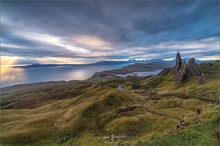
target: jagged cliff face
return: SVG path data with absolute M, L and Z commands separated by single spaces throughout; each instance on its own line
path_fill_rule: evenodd
M 180 52 L 177 52 L 176 59 L 176 65 L 175 67 L 171 69 L 171 73 L 175 75 L 177 79 L 177 80 L 184 81 L 187 77 L 192 76 L 199 76 L 201 75 L 201 71 L 200 71 L 198 66 L 195 62 L 195 59 L 193 58 L 190 59 L 187 65 L 184 59 L 183 62 L 181 58 L 181 57 L 179 53 Z

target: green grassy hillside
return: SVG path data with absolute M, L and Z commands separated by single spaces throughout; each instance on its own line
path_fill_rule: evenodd
M 173 146 L 182 145 L 199 145 L 215 146 L 219 144 L 220 133 L 219 116 L 219 111 L 220 107 L 218 103 L 220 99 L 219 94 L 219 79 L 211 75 L 218 73 L 217 72 L 218 65 L 211 65 L 201 64 L 199 66 L 201 70 L 209 70 L 204 83 L 198 83 L 198 77 L 192 77 L 180 83 L 176 81 L 174 76 L 170 74 L 163 75 L 151 76 L 144 78 L 131 77 L 118 79 L 110 79 L 103 81 L 92 81 L 68 82 L 64 84 L 35 88 L 1 96 L 1 145 L 40 145 L 38 146 L 46 145 L 51 146 L 60 144 L 64 146 L 76 145 L 89 146 L 115 146 L 120 144 L 144 146 L 149 145 L 169 145 Z M 176 128 L 181 119 L 188 125 L 178 129 Z
M 199 64 L 199 67 L 202 72 L 208 74 L 219 74 L 219 66 L 220 68 L 219 63 L 220 61 L 214 61 L 216 62 L 208 63 L 203 63 Z

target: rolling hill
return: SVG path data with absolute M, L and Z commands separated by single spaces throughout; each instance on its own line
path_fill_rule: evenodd
M 182 145 L 205 145 L 214 146 L 220 144 L 220 121 L 219 112 L 220 108 L 219 103 L 220 98 L 219 93 L 219 61 L 209 63 L 204 63 L 197 65 L 203 74 L 200 76 L 188 76 L 185 80 L 181 81 L 177 80 L 175 75 L 166 69 L 159 74 L 154 76 L 142 77 L 131 77 L 101 80 L 59 82 L 48 85 L 44 84 L 30 87 L 25 90 L 21 90 L 5 94 L 1 96 L 1 145 L 46 145 L 51 146 L 55 145 L 72 146 L 108 146 L 116 145 L 120 146 L 124 145 L 128 146 L 165 145 L 177 146 Z

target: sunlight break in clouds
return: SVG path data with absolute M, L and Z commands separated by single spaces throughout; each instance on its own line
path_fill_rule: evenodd
M 80 36 L 76 36 L 73 38 L 74 42 L 78 43 L 78 44 L 91 49 L 94 50 L 111 50 L 111 45 L 107 42 L 97 37 L 93 36 L 82 35 Z
M 1 54 L 24 57 L 27 61 L 29 57 L 47 58 L 56 57 L 57 61 L 53 60 L 60 63 L 59 58 L 73 58 L 77 63 L 79 58 L 81 62 L 93 62 L 107 60 L 118 60 L 139 59 L 143 60 L 154 59 L 161 59 L 172 58 L 178 50 L 182 52 L 184 56 L 189 57 L 193 55 L 196 59 L 204 56 L 213 57 L 219 54 L 219 6 L 219 2 L 210 1 L 198 2 L 164 2 L 162 6 L 160 2 L 149 2 L 145 1 L 137 2 L 103 2 L 99 1 L 82 3 L 77 1 L 63 2 L 59 5 L 55 2 L 36 2 L 32 3 L 22 2 L 9 2 L 3 1 L 1 9 L 2 27 L 1 31 L 4 44 L 0 47 L 2 48 Z M 52 63 L 50 60 L 47 61 Z
M 196 58 L 203 61 L 214 60 L 220 60 L 220 56 L 206 56 L 202 57 Z
M 67 58 L 52 57 L 44 57 L 42 58 L 38 58 L 36 59 L 39 63 L 44 64 L 84 64 L 87 63 L 79 59 Z
M 65 49 L 78 53 L 89 53 L 89 51 L 83 48 L 75 46 L 75 45 L 65 41 L 58 37 L 49 35 L 48 34 L 44 34 L 29 32 L 21 32 L 20 37 L 24 37 L 25 39 L 29 39 L 35 41 L 48 44 L 51 45 L 57 46 L 62 48 Z
M 11 48 L 15 48 L 20 49 L 26 48 L 26 46 L 16 45 L 7 43 L 1 42 L 1 47 Z
M 5 56 L 1 56 L 0 74 L 0 77 L 1 81 L 15 80 L 16 78 L 15 73 L 15 71 L 17 75 L 20 74 L 21 74 L 22 70 L 20 69 L 13 69 L 9 67 L 12 66 L 13 66 L 20 57 Z
M 8 56 L 1 56 L 1 67 L 10 66 L 14 65 L 16 62 L 16 61 L 20 59 L 20 57 Z M 1 73 L 3 73 L 5 72 L 1 70 Z

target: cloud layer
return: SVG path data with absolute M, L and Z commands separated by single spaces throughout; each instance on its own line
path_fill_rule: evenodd
M 123 1 L 119 2 L 115 1 L 67 1 L 63 2 L 59 1 L 37 2 L 2 2 L 1 17 L 1 32 L 2 36 L 1 49 L 2 56 L 14 56 L 30 60 L 46 63 L 46 58 L 50 58 L 51 62 L 60 63 L 66 63 L 64 60 L 74 63 L 94 62 L 102 60 L 116 60 L 137 59 L 172 58 L 176 51 L 179 51 L 187 57 L 193 56 L 199 58 L 210 58 L 217 57 L 219 53 L 219 5 L 218 1 L 189 2 L 179 1 L 174 2 L 164 1 L 157 2 L 147 1 Z

